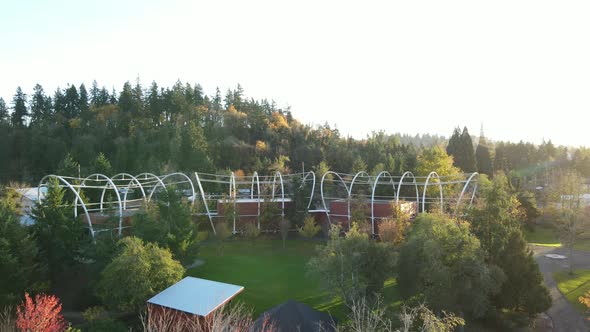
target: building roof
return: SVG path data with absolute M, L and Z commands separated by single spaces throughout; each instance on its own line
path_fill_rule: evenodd
M 192 277 L 185 277 L 185 278 L 156 295 L 147 301 L 148 303 L 162 306 L 201 316 L 206 316 L 227 302 L 244 289 L 245 287 Z
M 32 187 L 30 188 L 18 188 L 17 187 L 16 192 L 25 198 L 35 202 L 35 201 L 39 200 L 39 193 L 41 199 L 44 199 L 46 194 L 47 194 L 47 188 L 45 187 L 40 188 L 36 187 Z
M 254 323 L 250 331 L 260 331 L 269 324 L 275 330 L 283 332 L 330 332 L 336 330 L 336 320 L 328 314 L 314 309 L 305 304 L 292 300 L 288 301 L 272 308 L 263 313 Z

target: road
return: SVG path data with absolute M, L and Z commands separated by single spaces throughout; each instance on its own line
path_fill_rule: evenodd
M 567 259 L 554 259 L 543 256 L 548 253 L 569 256 L 569 251 L 563 248 L 534 246 L 529 246 L 533 250 L 535 258 L 538 263 L 546 284 L 550 292 L 553 302 L 552 306 L 547 312 L 553 323 L 553 332 L 586 332 L 590 331 L 590 326 L 584 316 L 579 313 L 567 300 L 562 293 L 558 290 L 557 285 L 553 277 L 554 272 L 567 270 L 569 268 Z M 574 269 L 590 269 L 590 252 L 578 251 L 574 251 L 573 259 Z

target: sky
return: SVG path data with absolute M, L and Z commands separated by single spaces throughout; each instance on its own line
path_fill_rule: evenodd
M 455 126 L 466 126 L 472 135 L 478 135 L 482 124 L 487 137 L 496 140 L 541 142 L 550 139 L 556 144 L 590 147 L 590 1 L 475 1 L 225 1 L 158 1 L 0 0 L 0 95 L 9 104 L 18 85 L 28 94 L 38 82 L 52 95 L 58 86 L 98 83 L 119 90 L 125 81 L 133 82 L 138 78 L 146 87 L 154 80 L 161 86 L 170 86 L 178 80 L 201 84 L 209 96 L 219 87 L 224 92 L 240 83 L 248 97 L 273 99 L 281 106 L 290 106 L 295 117 L 306 124 L 334 124 L 342 134 L 362 138 L 373 131 L 450 135 Z

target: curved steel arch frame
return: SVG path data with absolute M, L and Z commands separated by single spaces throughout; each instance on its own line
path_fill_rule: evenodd
M 351 184 L 348 191 L 347 208 L 348 220 L 348 224 L 349 230 L 351 227 L 351 209 L 352 191 L 354 188 L 355 183 L 358 178 L 366 177 L 367 178 L 368 178 L 367 184 L 371 187 L 372 190 L 373 186 L 371 184 L 371 177 L 368 173 L 364 171 L 361 171 L 356 173 L 351 182 Z
M 78 188 L 78 194 L 75 199 L 74 206 L 74 214 L 77 218 L 77 211 L 78 201 L 80 196 L 79 194 L 81 190 L 85 185 L 85 181 L 92 180 L 92 177 L 96 177 L 96 182 L 100 178 L 104 179 L 111 187 L 115 192 L 117 199 L 118 206 L 119 210 L 119 220 L 118 235 L 121 236 L 122 234 L 123 211 L 123 207 L 118 189 L 118 188 L 110 178 L 103 174 L 96 173 L 90 175 L 83 179 L 83 180 Z M 102 198 L 105 196 L 101 196 L 100 210 L 102 214 L 103 208 L 103 202 Z M 103 190 L 108 189 L 106 185 Z M 80 199 L 81 203 L 83 201 Z
M 192 197 L 195 197 L 196 195 L 195 189 L 191 179 L 186 174 L 178 172 L 174 172 L 176 173 L 171 173 L 157 178 L 161 179 L 160 180 L 154 187 L 151 191 L 148 198 L 148 202 L 151 201 L 151 198 L 153 194 L 158 186 L 158 185 L 162 185 L 165 190 L 167 190 L 167 188 L 164 182 L 164 180 L 170 177 L 175 176 L 179 176 L 185 178 L 189 184 L 190 184 Z M 194 205 L 195 200 L 193 199 L 190 205 Z
M 216 232 L 212 217 L 212 215 L 209 209 L 205 194 L 204 192 L 198 172 L 195 172 L 195 176 L 197 184 L 200 194 L 202 200 L 205 208 L 206 214 L 207 215 L 210 222 L 210 224 L 214 234 L 216 235 Z M 196 195 L 195 198 L 193 201 L 196 200 Z
M 280 172 L 276 171 L 273 178 L 272 187 L 271 200 L 274 200 L 275 192 L 276 181 L 277 177 L 278 177 L 280 181 L 281 195 L 281 221 L 284 221 L 285 211 L 285 198 L 284 185 L 283 178 Z
M 311 175 L 312 179 L 312 187 L 309 200 L 307 205 L 307 209 L 309 210 L 313 201 L 314 192 L 315 192 L 316 181 L 316 177 L 314 172 L 313 171 L 309 171 L 308 173 L 307 171 L 303 177 L 301 187 L 303 187 L 305 186 L 305 182 L 310 175 Z
M 84 211 L 88 225 L 91 237 L 94 238 L 95 232 L 93 228 L 91 219 L 87 208 L 81 197 L 80 197 L 78 192 L 66 179 L 61 176 L 50 174 L 52 175 L 47 175 L 41 179 L 39 183 L 37 196 L 39 200 L 41 196 L 40 194 L 40 190 L 43 186 L 47 187 L 47 183 L 44 183 L 46 179 L 52 178 L 56 178 L 66 186 L 76 197 L 81 202 L 81 206 Z M 74 209 L 75 217 L 77 217 L 77 209 Z
M 439 175 L 435 172 L 431 172 L 426 179 L 424 186 L 422 201 L 422 212 L 426 212 L 425 208 L 426 194 L 428 186 L 430 180 L 433 176 L 437 178 L 438 180 L 439 189 L 440 193 L 440 204 L 441 212 L 445 211 L 444 210 L 443 190 Z
M 127 186 L 126 185 L 126 190 L 123 196 L 123 210 L 126 210 L 127 204 L 127 196 L 132 183 L 135 182 L 141 191 L 144 202 L 147 202 L 147 197 L 145 193 L 144 189 L 142 185 L 138 180 L 137 178 L 130 174 L 126 173 L 119 173 L 111 177 L 111 180 L 116 180 L 120 177 L 122 177 L 122 180 L 125 180 L 125 176 L 131 178 Z M 107 188 L 105 187 L 102 192 L 101 197 L 101 206 L 104 199 L 104 197 Z
M 330 225 L 332 224 L 331 222 L 330 215 L 330 211 L 327 207 L 325 199 L 324 190 L 324 184 L 326 176 L 329 174 L 335 175 L 340 181 L 344 186 L 348 195 L 346 199 L 348 200 L 349 198 L 350 192 L 348 187 L 346 183 L 343 179 L 338 173 L 331 171 L 327 171 L 322 177 L 320 185 L 320 191 L 322 202 L 326 216 Z
M 145 180 L 151 179 L 155 179 L 158 183 L 151 188 L 150 193 L 147 198 L 147 200 L 148 204 L 151 200 L 152 194 L 158 185 L 160 185 L 164 188 L 166 187 L 163 181 L 156 175 L 152 173 L 149 173 L 145 172 L 147 173 L 142 173 L 138 175 L 134 176 L 138 179 L 139 179 L 143 176 Z M 149 176 L 150 178 L 147 177 Z
M 416 195 L 416 207 L 417 211 L 419 209 L 420 201 L 418 185 L 416 181 L 416 179 L 412 172 L 408 171 L 406 171 L 401 177 L 399 182 L 398 184 L 398 188 L 396 194 L 396 204 L 399 204 L 399 200 L 401 187 L 403 184 L 404 177 L 411 176 L 413 180 L 412 183 L 414 184 Z
M 381 177 L 386 176 L 389 178 L 389 182 L 392 186 L 397 204 L 398 201 L 396 192 L 395 191 L 395 183 L 390 173 L 386 171 L 382 171 L 376 176 L 375 181 L 372 188 L 371 201 L 371 220 L 372 234 L 375 235 L 375 223 L 374 208 L 375 196 L 376 188 L 378 184 Z
M 455 209 L 455 215 L 458 211 L 460 206 L 460 204 L 466 191 L 468 187 L 476 176 L 479 180 L 479 173 L 475 172 L 467 179 L 467 180 L 458 198 L 457 203 Z M 470 205 L 472 205 L 478 186 L 478 180 L 475 180 L 475 185 L 470 201 Z
M 260 231 L 260 219 L 261 209 L 260 188 L 260 182 L 259 177 L 257 172 L 255 171 L 252 176 L 252 179 L 250 195 L 251 199 L 254 199 L 254 186 L 256 183 L 257 193 L 257 226 Z

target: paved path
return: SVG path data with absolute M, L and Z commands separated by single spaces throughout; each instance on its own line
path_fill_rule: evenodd
M 567 300 L 562 293 L 558 290 L 556 282 L 553 277 L 554 272 L 566 270 L 569 268 L 567 259 L 553 259 L 543 256 L 550 253 L 569 256 L 569 252 L 565 249 L 561 248 L 536 246 L 529 246 L 533 250 L 535 258 L 538 263 L 546 284 L 550 292 L 553 302 L 551 308 L 547 311 L 547 315 L 553 320 L 553 331 L 558 332 L 586 332 L 590 331 L 590 326 L 586 320 Z M 590 252 L 574 251 L 573 264 L 574 262 L 574 269 L 590 269 Z

